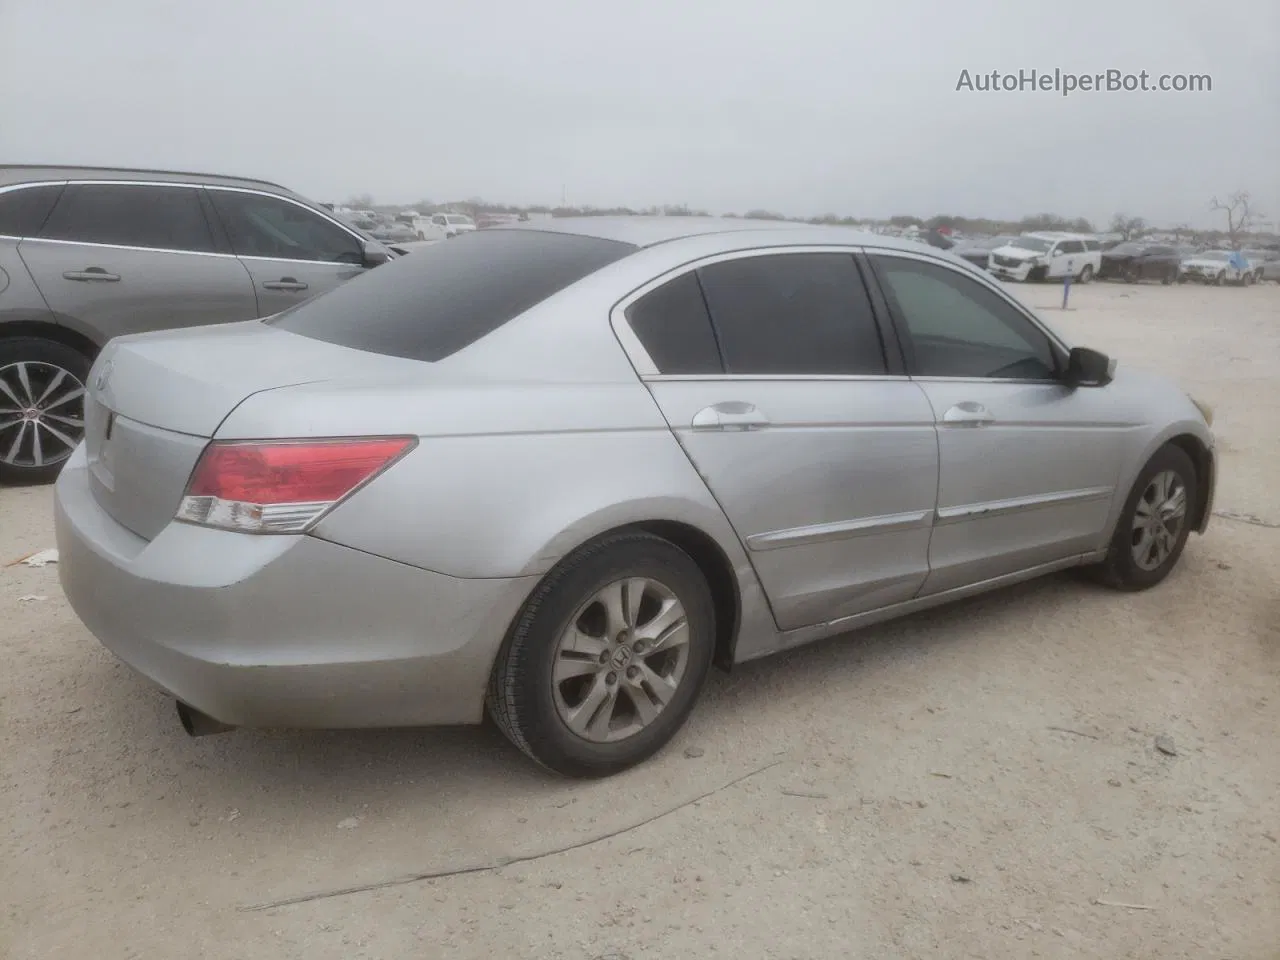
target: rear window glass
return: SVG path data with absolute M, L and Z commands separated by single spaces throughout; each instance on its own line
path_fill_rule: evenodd
M 635 250 L 631 244 L 572 234 L 502 229 L 467 233 L 371 270 L 368 274 L 265 321 L 307 337 L 363 351 L 423 361 L 439 361 L 463 349 L 550 296 Z
M 63 189 L 62 184 L 25 187 L 0 193 L 0 236 L 26 237 L 38 234 Z

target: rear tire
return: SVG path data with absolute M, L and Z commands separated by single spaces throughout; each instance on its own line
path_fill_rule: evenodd
M 1198 502 L 1198 477 L 1188 453 L 1169 443 L 1157 451 L 1140 472 L 1122 510 L 1105 561 L 1088 570 L 1097 580 L 1114 589 L 1130 592 L 1149 589 L 1165 579 L 1178 562 L 1190 532 L 1193 508 Z M 1177 517 L 1176 529 L 1171 521 Z
M 52 482 L 83 437 L 85 387 L 92 361 L 79 351 L 58 342 L 36 337 L 17 337 L 0 340 L 0 484 L 38 484 Z
M 715 644 L 715 608 L 705 577 L 691 557 L 664 539 L 642 532 L 620 532 L 590 543 L 559 563 L 537 587 L 514 622 L 495 661 L 486 698 L 489 714 L 512 743 L 537 763 L 565 776 L 589 778 L 611 775 L 648 759 L 671 739 L 691 713 L 710 666 Z

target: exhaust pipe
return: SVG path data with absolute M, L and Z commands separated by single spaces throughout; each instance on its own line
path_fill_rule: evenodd
M 223 723 L 180 701 L 176 701 L 176 706 L 180 723 L 187 734 L 192 737 L 198 737 L 226 732 L 236 729 L 233 725 Z

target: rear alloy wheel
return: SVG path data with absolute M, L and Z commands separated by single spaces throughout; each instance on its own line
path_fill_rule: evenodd
M 597 777 L 619 772 L 648 758 L 668 742 L 689 716 L 709 668 L 714 647 L 715 619 L 712 598 L 701 570 L 687 554 L 665 540 L 638 531 L 610 535 L 576 552 L 555 568 L 535 591 L 511 629 L 495 664 L 487 697 L 489 713 L 510 740 L 533 760 L 566 776 Z
M 0 481 L 7 483 L 46 483 L 53 480 L 84 435 L 84 408 L 85 384 L 91 363 L 83 354 L 62 344 L 38 338 L 23 337 L 0 341 Z
M 1093 268 L 1091 264 L 1086 264 L 1082 270 L 1078 282 L 1086 284 L 1092 281 L 1094 274 Z
M 1132 591 L 1147 589 L 1161 582 L 1171 571 L 1180 557 L 1189 535 L 1192 509 L 1198 501 L 1197 475 L 1190 457 L 1179 447 L 1167 444 L 1155 454 L 1139 474 L 1122 511 L 1106 559 L 1094 571 L 1102 582 L 1117 589 Z

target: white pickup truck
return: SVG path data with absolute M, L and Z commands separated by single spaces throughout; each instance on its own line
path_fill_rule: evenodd
M 462 233 L 475 231 L 477 227 L 474 221 L 466 215 L 451 213 L 438 213 L 433 215 L 414 218 L 412 225 L 420 240 L 439 240 L 452 238 Z

